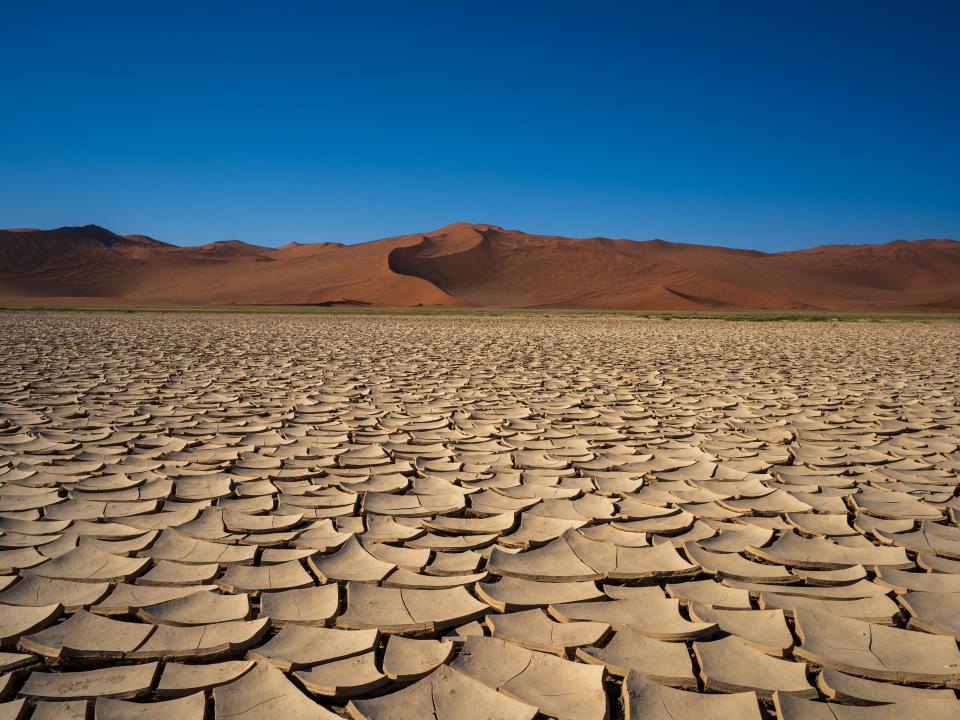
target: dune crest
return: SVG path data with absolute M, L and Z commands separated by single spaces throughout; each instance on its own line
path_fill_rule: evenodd
M 454 223 L 436 230 L 350 245 L 334 243 L 290 243 L 274 249 L 231 240 L 192 247 L 175 246 L 144 235 L 120 236 L 96 225 L 45 230 L 0 230 L 0 301 L 17 304 L 146 304 L 221 305 L 288 304 L 399 306 L 556 307 L 604 309 L 697 310 L 783 309 L 870 312 L 948 312 L 960 310 L 960 242 L 942 239 L 893 242 L 875 245 L 826 245 L 804 250 L 773 253 L 676 243 L 533 235 L 488 224 Z

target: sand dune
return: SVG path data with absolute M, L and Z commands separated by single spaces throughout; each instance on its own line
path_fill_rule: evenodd
M 769 253 L 678 243 L 532 235 L 491 225 L 456 223 L 431 232 L 395 237 L 352 245 L 291 243 L 276 249 L 233 240 L 192 247 L 173 246 L 144 235 L 120 236 L 96 225 L 52 230 L 23 229 L 0 231 L 0 300 L 7 303 L 243 305 L 254 304 L 290 304 L 404 306 L 571 307 L 606 309 L 712 310 L 771 309 L 896 312 L 948 312 L 960 310 L 960 242 L 949 240 L 898 241 L 880 245 L 832 245 L 791 252 Z

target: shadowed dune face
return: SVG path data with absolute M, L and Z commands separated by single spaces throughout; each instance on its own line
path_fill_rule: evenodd
M 62 228 L 55 230 L 26 230 L 0 231 L 0 295 L 39 297 L 50 295 L 109 297 L 121 296 L 127 291 L 140 263 L 163 248 L 172 247 L 144 236 L 120 237 L 98 226 L 90 225 L 77 228 Z
M 960 243 L 950 240 L 898 241 L 882 245 L 836 245 L 776 254 L 664 242 L 532 235 L 485 224 L 454 223 L 434 231 L 351 245 L 291 243 L 278 248 L 261 247 L 233 240 L 192 247 L 176 247 L 143 235 L 120 236 L 94 225 L 53 230 L 0 230 L 0 300 L 7 302 L 93 302 L 202 305 L 289 304 L 351 304 L 384 306 L 576 307 L 599 309 L 704 310 L 772 309 L 897 312 L 945 312 L 960 310 Z
M 671 244 L 660 242 L 637 242 L 596 238 L 584 239 L 529 235 L 487 226 L 455 226 L 424 237 L 418 245 L 399 248 L 390 254 L 391 268 L 398 272 L 423 277 L 471 305 L 485 306 L 621 308 L 694 309 L 756 307 L 795 307 L 789 299 L 741 285 L 732 286 L 687 268 L 684 263 L 670 256 Z
M 0 232 L 0 299 L 29 301 L 58 297 L 73 302 L 96 300 L 143 304 L 227 305 L 262 304 L 457 305 L 458 301 L 424 280 L 391 272 L 386 258 L 391 250 L 410 240 L 400 238 L 348 246 L 327 243 L 267 248 L 230 240 L 196 247 L 176 247 L 146 238 L 124 238 L 94 226 L 35 233 Z

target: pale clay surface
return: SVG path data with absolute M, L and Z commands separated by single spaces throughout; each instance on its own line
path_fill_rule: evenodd
M 960 411 L 957 404 L 960 333 L 956 324 L 675 321 L 589 316 L 413 316 L 36 313 L 0 313 L 0 714 L 25 718 L 454 718 L 859 718 L 960 717 L 960 527 Z

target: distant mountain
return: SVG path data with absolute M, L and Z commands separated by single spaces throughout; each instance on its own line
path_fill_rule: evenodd
M 407 306 L 552 307 L 608 309 L 693 310 L 785 309 L 869 312 L 960 312 L 960 242 L 942 239 L 891 242 L 883 245 L 827 245 L 800 251 L 770 253 L 677 243 L 533 235 L 484 224 L 455 223 L 434 231 L 350 245 L 290 243 L 276 249 L 231 240 L 191 248 L 171 245 L 143 235 L 120 236 L 96 225 L 45 230 L 0 230 L 0 302 L 19 304 L 243 305 L 288 304 Z

